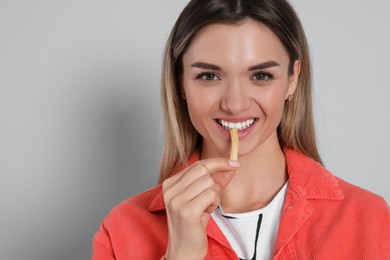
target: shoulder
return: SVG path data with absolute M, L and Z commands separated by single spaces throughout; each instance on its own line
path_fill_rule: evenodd
M 166 216 L 162 193 L 161 184 L 151 189 L 130 198 L 122 202 L 112 209 L 104 219 L 94 237 L 93 246 L 93 259 L 110 259 L 108 258 L 100 257 L 104 255 L 114 256 L 121 259 L 130 259 L 134 258 L 145 259 L 158 259 L 164 254 L 167 240 L 167 225 Z
M 124 202 L 122 203 L 127 203 L 132 205 L 136 205 L 140 207 L 147 208 L 148 208 L 154 203 L 157 201 L 162 202 L 163 197 L 162 196 L 162 188 L 161 184 L 152 188 L 141 193 L 130 198 Z
M 126 218 L 127 220 L 135 218 L 139 215 L 153 215 L 154 212 L 165 209 L 163 198 L 161 184 L 148 190 L 127 199 L 119 204 L 111 210 L 107 216 L 104 221 L 109 223 L 113 218 L 116 221 L 121 218 Z
M 292 188 L 300 197 L 304 197 L 310 200 L 327 201 L 339 201 L 338 205 L 349 207 L 354 209 L 354 211 L 377 210 L 385 215 L 389 215 L 389 208 L 385 200 L 380 196 L 346 181 L 334 175 L 323 166 L 306 155 L 303 154 L 296 151 L 285 149 L 286 158 L 290 182 Z
M 281 229 L 289 230 L 293 214 L 295 209 L 294 220 L 303 219 L 304 224 L 300 229 L 296 241 L 303 246 L 313 247 L 313 255 L 318 254 L 316 258 L 323 258 L 322 252 L 331 252 L 335 248 L 340 247 L 344 250 L 334 251 L 333 255 L 338 259 L 383 259 L 389 255 L 390 232 L 390 210 L 385 200 L 380 196 L 346 181 L 334 175 L 321 165 L 302 153 L 290 150 L 285 150 L 289 179 L 289 189 L 285 201 L 285 209 L 281 224 Z M 307 241 L 320 241 L 314 249 L 313 243 L 307 244 Z
M 387 221 L 390 226 L 390 209 L 384 198 L 374 193 L 363 188 L 350 183 L 338 177 L 333 177 L 336 179 L 339 186 L 343 192 L 344 196 L 343 203 L 348 205 L 353 208 L 357 214 L 365 214 L 369 215 L 375 212 L 376 218 L 377 218 L 382 216 L 384 221 L 388 220 Z

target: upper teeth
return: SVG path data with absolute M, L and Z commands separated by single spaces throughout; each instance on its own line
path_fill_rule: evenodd
M 218 120 L 219 123 L 223 126 L 228 129 L 234 129 L 243 130 L 247 128 L 253 124 L 255 120 L 256 119 L 250 119 L 242 122 L 236 123 L 235 123 L 222 120 Z

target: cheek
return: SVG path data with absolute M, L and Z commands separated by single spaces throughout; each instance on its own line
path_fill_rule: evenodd
M 206 109 L 204 105 L 201 104 L 204 102 L 200 102 L 200 99 L 192 98 L 187 98 L 187 104 L 190 117 L 192 121 L 196 120 L 206 114 Z
M 274 86 L 276 90 L 276 88 L 282 89 L 284 90 L 278 91 L 270 91 L 264 95 L 263 95 L 261 100 L 260 103 L 262 107 L 263 111 L 268 119 L 274 120 L 279 122 L 283 113 L 285 102 L 285 97 L 286 91 L 282 88 L 279 86 Z
M 202 125 L 207 125 L 207 122 L 202 123 L 202 121 L 205 121 L 211 118 L 213 109 L 218 101 L 218 96 L 212 91 L 198 91 L 200 90 L 193 91 L 186 89 L 186 95 L 187 99 L 186 100 L 189 114 L 191 121 L 194 126 L 199 132 L 203 132 L 201 131 Z
M 188 84 L 185 88 L 184 87 L 186 96 L 188 108 L 191 113 L 203 114 L 210 111 L 214 107 L 218 104 L 219 100 L 220 100 L 221 94 L 218 88 L 200 86 L 192 84 Z

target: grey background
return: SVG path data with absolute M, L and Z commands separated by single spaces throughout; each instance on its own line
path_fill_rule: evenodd
M 166 38 L 178 14 L 187 0 L 107 1 L 77 0 L 61 1 L 37 0 L 0 0 L 0 259 L 86 259 L 90 258 L 92 237 L 100 222 L 111 208 L 123 200 L 156 184 L 162 139 L 159 99 L 159 87 L 161 58 Z M 389 104 L 390 92 L 389 78 L 390 40 L 387 15 L 390 7 L 390 2 L 385 0 L 303 1 L 294 0 L 293 4 L 302 20 L 310 43 L 314 70 L 315 110 L 320 150 L 326 165 L 334 174 L 381 195 L 390 203 L 388 156 L 390 144 Z

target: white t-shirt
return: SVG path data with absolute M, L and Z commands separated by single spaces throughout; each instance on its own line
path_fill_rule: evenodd
M 250 259 L 265 260 L 273 258 L 274 249 L 279 226 L 280 218 L 283 204 L 287 189 L 287 182 L 272 201 L 265 207 L 254 211 L 242 213 L 225 213 L 220 206 L 211 215 L 221 230 L 240 259 Z

